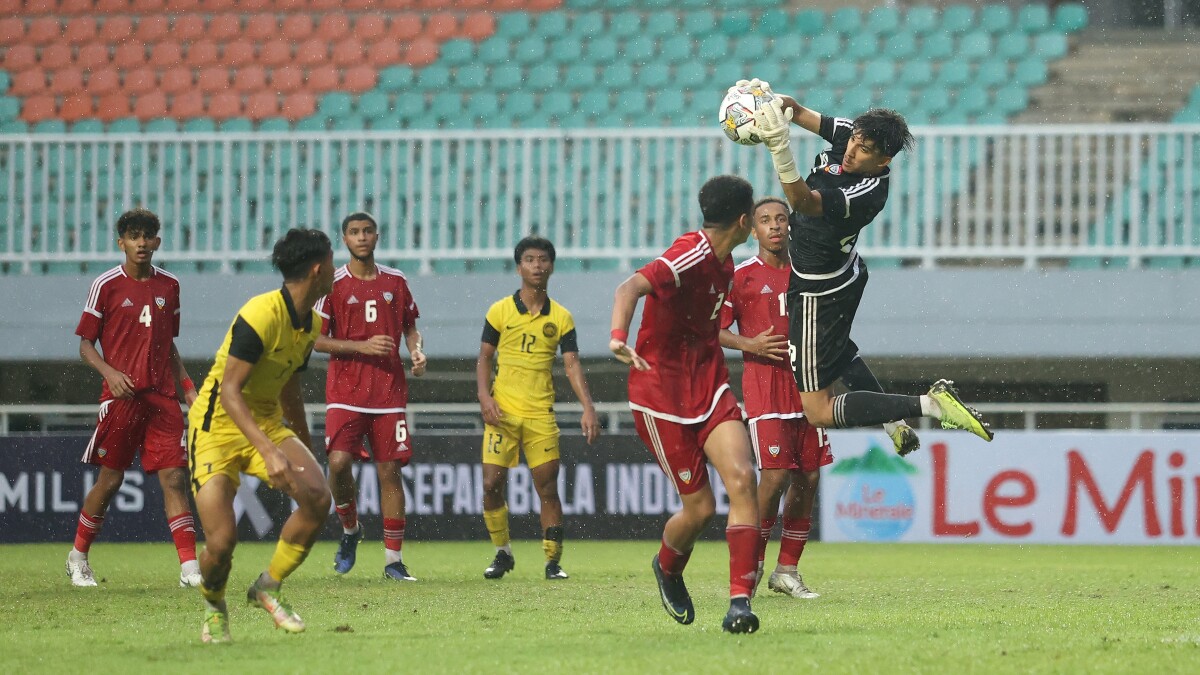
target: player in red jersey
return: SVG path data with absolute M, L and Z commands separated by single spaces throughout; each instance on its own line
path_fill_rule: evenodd
M 181 565 L 180 586 L 194 587 L 201 584 L 195 549 L 195 527 L 187 492 L 187 465 L 183 418 L 176 392 L 176 382 L 182 385 L 184 399 L 190 404 L 196 397 L 196 388 L 188 376 L 173 340 L 179 334 L 180 302 L 178 278 L 152 264 L 152 256 L 161 243 L 159 218 L 147 209 L 135 209 L 122 214 L 116 223 L 118 247 L 125 253 L 125 262 L 95 278 L 77 328 L 82 359 L 104 377 L 96 429 L 81 460 L 100 467 L 98 478 L 86 496 L 79 517 L 74 546 L 66 561 L 66 572 L 75 586 L 97 586 L 88 558 L 89 550 L 103 523 L 106 510 L 124 480 L 124 473 L 140 452 L 143 471 L 159 475 L 166 515 Z
M 706 460 L 714 465 L 729 495 L 727 534 L 730 557 L 730 607 L 721 627 L 732 633 L 753 633 L 760 623 L 751 610 L 759 532 L 755 471 L 743 416 L 730 389 L 728 373 L 719 341 L 720 311 L 733 284 L 732 250 L 746 240 L 751 230 L 753 191 L 748 182 L 736 176 L 718 176 L 707 181 L 698 194 L 704 222 L 701 230 L 681 235 L 663 255 L 646 265 L 619 286 L 615 294 L 610 348 L 619 360 L 630 365 L 629 396 L 638 432 L 681 497 L 683 508 L 666 522 L 660 552 L 651 560 L 664 608 L 678 623 L 691 624 L 695 614 L 682 574 L 697 539 L 715 513 L 715 498 L 709 482 Z M 635 350 L 627 344 L 628 331 L 638 300 L 646 298 Z
M 335 272 L 333 290 L 314 307 L 325 320 L 324 335 L 317 340 L 315 350 L 332 354 L 327 381 L 326 451 L 329 457 L 329 485 L 344 533 L 333 563 L 337 574 L 347 574 L 355 564 L 357 543 L 362 539 L 356 504 L 357 487 L 352 472 L 353 462 L 374 459 L 379 479 L 385 550 L 384 577 L 400 581 L 417 581 L 408 572 L 401 555 L 405 526 L 405 500 L 400 471 L 411 460 L 412 452 L 406 418 L 408 393 L 404 367 L 397 344 L 398 336 L 403 336 L 412 359 L 413 376 L 422 376 L 427 362 L 422 350 L 422 337 L 416 326 L 419 311 L 401 271 L 375 264 L 374 253 L 379 237 L 377 221 L 368 213 L 356 211 L 342 221 L 343 241 L 352 257 L 349 263 Z M 369 440 L 371 455 L 367 453 L 363 440 Z

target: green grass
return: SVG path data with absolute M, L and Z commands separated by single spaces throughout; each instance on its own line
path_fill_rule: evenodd
M 1195 548 L 938 545 L 810 545 L 802 562 L 807 582 L 823 596 L 813 601 L 792 600 L 764 590 L 753 604 L 763 623 L 760 633 L 738 637 L 722 634 L 719 626 L 727 605 L 727 554 L 723 544 L 701 544 L 686 573 L 698 613 L 695 625 L 677 626 L 660 607 L 648 563 L 657 546 L 650 542 L 568 542 L 564 566 L 573 577 L 562 583 L 542 580 L 540 543 L 517 542 L 515 572 L 499 582 L 481 579 L 492 550 L 486 543 L 408 543 L 405 556 L 419 583 L 401 584 L 381 580 L 382 548 L 378 541 L 363 544 L 357 569 L 340 579 L 331 572 L 333 544 L 322 543 L 284 588 L 308 626 L 308 632 L 294 637 L 274 630 L 265 614 L 241 602 L 245 588 L 264 567 L 272 548 L 252 543 L 239 547 L 229 590 L 233 646 L 200 645 L 201 600 L 197 591 L 177 588 L 177 570 L 171 545 L 121 545 L 100 543 L 91 553 L 100 588 L 72 589 L 62 570 L 68 544 L 0 546 L 0 664 L 6 672 L 329 672 L 714 672 L 980 672 L 1195 672 L 1200 661 L 1200 573 Z

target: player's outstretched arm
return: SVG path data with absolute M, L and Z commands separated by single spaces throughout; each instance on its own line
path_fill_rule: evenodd
M 618 360 L 642 371 L 649 370 L 651 366 L 627 344 L 629 328 L 638 303 L 641 298 L 651 293 L 652 287 L 648 279 L 636 272 L 619 285 L 615 293 L 611 324 L 610 349 Z
M 220 400 L 223 408 L 237 427 L 263 458 L 273 486 L 288 493 L 294 492 L 294 486 L 289 473 L 294 469 L 285 455 L 258 426 L 242 393 L 242 389 L 249 377 L 254 364 L 229 354 L 226 361 L 220 394 Z M 302 471 L 304 467 L 295 467 L 294 470 Z M 307 435 L 307 424 L 303 427 Z
M 109 365 L 96 348 L 94 342 L 85 338 L 80 339 L 80 353 L 82 360 L 104 377 L 113 396 L 117 398 L 126 399 L 132 397 L 134 393 L 134 383 L 129 376 Z
M 779 95 L 782 101 L 784 108 L 792 110 L 792 122 L 797 125 L 814 134 L 819 135 L 820 129 L 821 113 L 806 107 L 797 102 L 795 98 L 787 95 Z
M 753 337 L 746 337 L 726 329 L 721 329 L 719 338 L 721 346 L 728 349 L 733 349 L 775 361 L 782 361 L 788 352 L 786 336 L 773 334 L 773 327 L 768 327 L 765 331 Z
M 764 143 L 770 152 L 784 193 L 793 210 L 808 216 L 822 215 L 822 199 L 820 193 L 810 189 L 800 175 L 790 148 L 790 124 L 795 112 L 790 108 L 785 108 L 781 99 L 775 99 L 760 107 L 755 113 L 755 122 Z
M 414 323 L 405 334 L 406 345 L 412 361 L 411 371 L 414 376 L 419 377 L 425 373 L 427 364 L 427 359 L 423 351 L 423 337 Z
M 491 394 L 492 374 L 492 363 L 496 350 L 496 346 L 486 342 L 481 342 L 480 352 L 476 363 L 477 395 L 481 408 L 481 415 L 486 424 L 495 426 L 499 424 L 501 419 L 501 411 Z
M 592 444 L 600 432 L 597 415 L 587 382 L 583 372 L 578 352 L 565 352 L 563 355 L 564 367 L 568 380 L 577 398 L 583 407 L 583 415 L 581 421 L 581 428 L 588 444 Z
M 185 366 L 173 340 L 170 350 L 170 358 L 171 364 L 176 380 L 179 384 L 183 392 L 183 401 L 190 406 L 197 399 L 197 391 L 194 383 L 187 373 Z
M 395 339 L 387 335 L 379 335 L 373 336 L 366 340 L 358 341 L 333 339 L 323 335 L 318 337 L 313 350 L 323 353 L 344 355 L 357 354 L 369 356 L 387 356 L 393 353 L 398 348 Z

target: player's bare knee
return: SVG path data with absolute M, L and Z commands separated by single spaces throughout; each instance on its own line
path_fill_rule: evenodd
M 175 469 L 165 469 L 160 471 L 158 475 L 159 481 L 164 492 L 170 491 L 179 493 L 187 491 L 187 474 L 185 470 L 181 468 Z
M 330 480 L 334 480 L 335 476 L 339 478 L 346 476 L 352 475 L 353 458 L 346 452 L 337 451 L 329 453 L 329 468 Z

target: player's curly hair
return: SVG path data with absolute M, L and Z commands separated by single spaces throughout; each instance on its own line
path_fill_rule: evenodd
M 701 212 L 705 222 L 725 226 L 731 224 L 741 216 L 753 213 L 754 205 L 753 189 L 750 183 L 741 177 L 730 175 L 721 175 L 708 179 L 701 188 L 698 196 Z
M 853 119 L 853 132 L 872 142 L 888 157 L 893 157 L 903 150 L 912 151 L 915 141 L 903 116 L 896 111 L 888 108 L 873 108 Z
M 534 235 L 529 235 L 520 240 L 514 249 L 514 260 L 517 265 L 520 265 L 521 259 L 526 251 L 531 249 L 545 252 L 553 264 L 556 259 L 556 253 L 554 245 L 546 238 Z
M 377 228 L 378 228 L 378 223 L 372 214 L 364 211 L 357 211 L 347 215 L 343 220 L 341 224 L 341 231 L 344 236 L 346 234 L 349 224 L 355 221 L 367 221 Z
M 149 238 L 157 237 L 161 226 L 159 217 L 150 210 L 142 208 L 136 208 L 125 212 L 117 219 L 116 228 L 119 237 L 123 238 L 128 234 L 132 235 L 140 233 Z
M 330 240 L 325 233 L 315 229 L 292 228 L 274 245 L 271 262 L 282 274 L 285 281 L 296 281 L 304 278 L 312 264 L 322 261 L 333 252 Z
M 754 204 L 754 213 L 757 213 L 758 209 L 767 204 L 778 204 L 783 207 L 786 213 L 789 214 L 793 211 L 787 201 L 779 197 L 773 196 L 768 196 L 757 200 Z

